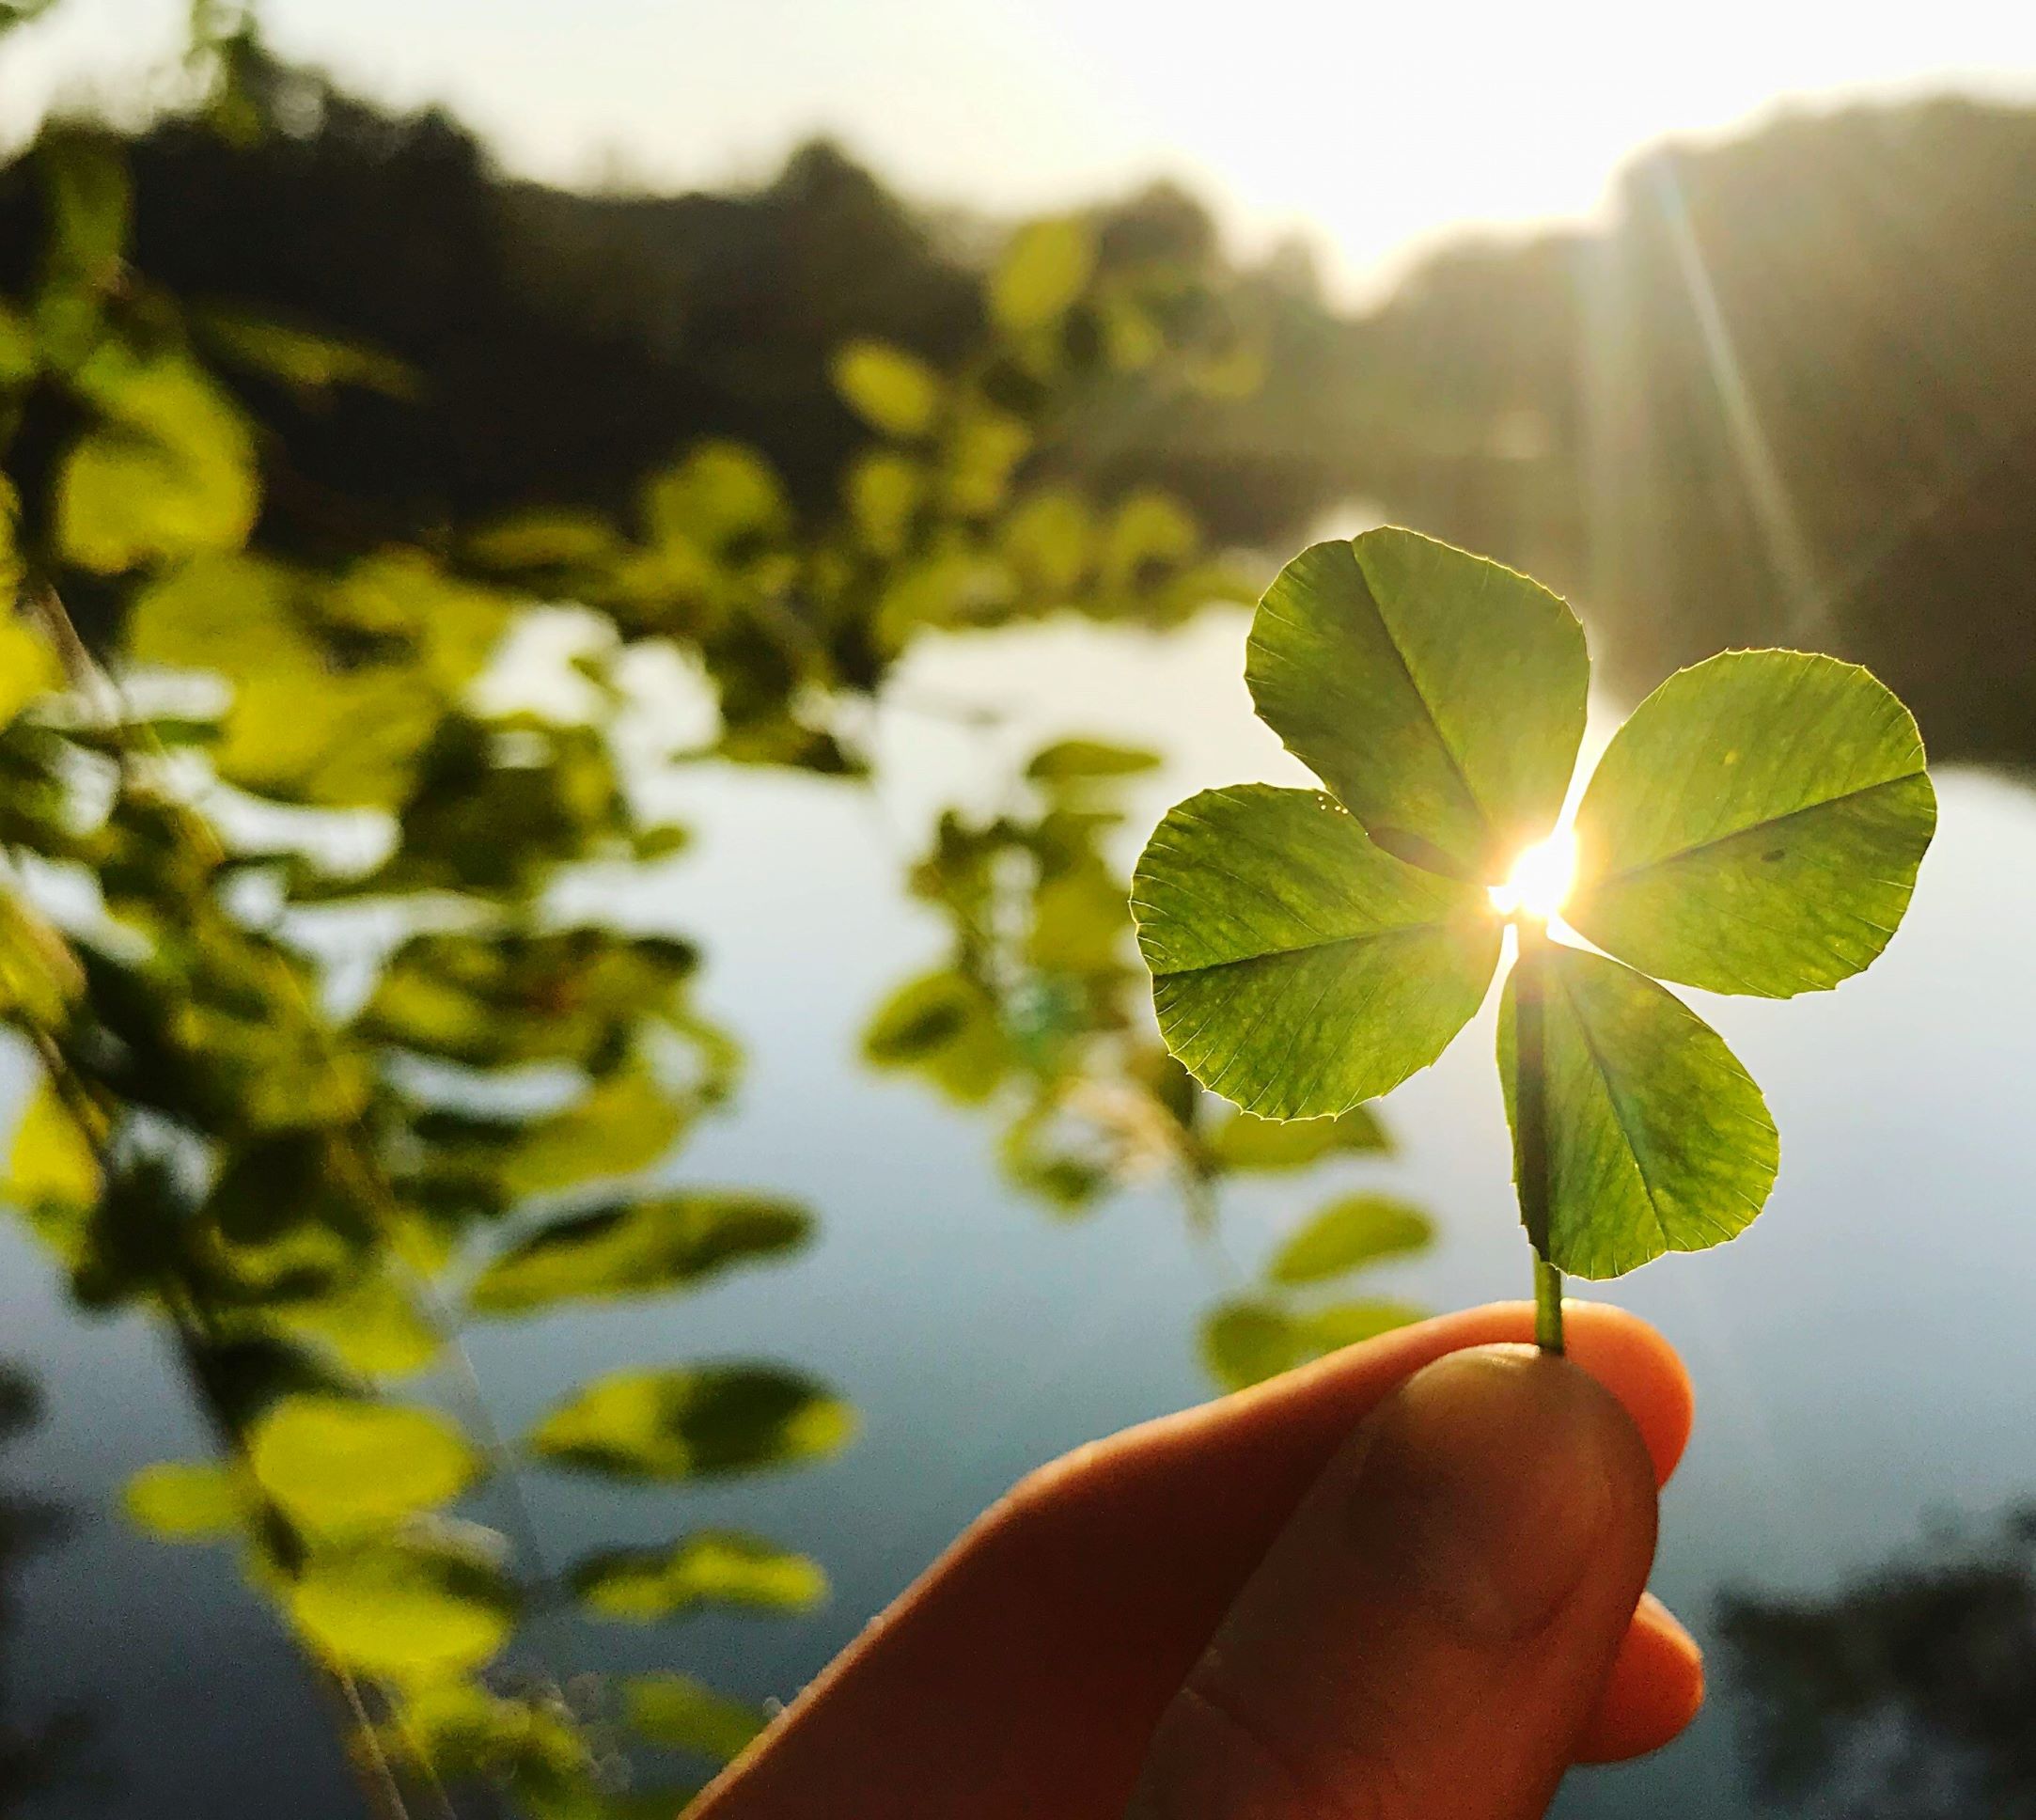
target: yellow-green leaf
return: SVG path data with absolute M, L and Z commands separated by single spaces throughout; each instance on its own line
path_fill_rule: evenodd
M 1173 808 L 1156 830 L 1135 873 L 1132 902 L 1162 1031 L 1171 1050 L 1202 1084 L 1253 1113 L 1283 1119 L 1338 1115 L 1384 1093 L 1434 1059 L 1480 1004 L 1498 958 L 1501 931 L 1481 890 L 1403 863 L 1370 841 L 1356 821 L 1319 792 L 1249 785 L 1202 793 Z
M 1764 650 L 1727 653 L 1672 676 L 1642 702 L 1610 744 L 1589 784 L 1576 822 L 1583 882 L 1563 915 L 1595 944 L 1652 975 L 1715 991 L 1778 997 L 1834 986 L 1877 958 L 1902 919 L 1935 823 L 1935 799 L 1916 722 L 1898 698 L 1867 671 L 1827 656 Z
M 623 1477 L 675 1481 L 790 1465 L 836 1451 L 851 1437 L 855 1426 L 853 1409 L 807 1378 L 775 1368 L 730 1365 L 618 1372 L 598 1379 L 549 1414 L 530 1436 L 530 1447 L 543 1458 Z
M 1758 1215 L 1771 1188 L 1778 1162 L 1778 1134 L 1759 1090 L 1720 1037 L 1666 989 L 1618 962 L 1550 942 L 1509 978 L 1502 1004 L 1497 1047 L 1509 1117 L 1515 1129 L 1515 1172 L 1529 1165 L 1520 1155 L 1517 1097 L 1519 996 L 1528 966 L 1541 968 L 1548 1231 L 1530 1236 L 1558 1270 L 1594 1279 L 1621 1275 L 1665 1251 L 1702 1249 L 1736 1236 Z
M 836 356 L 833 378 L 841 397 L 873 428 L 893 437 L 916 438 L 927 434 L 936 422 L 945 390 L 940 376 L 915 354 L 887 343 L 869 340 L 851 343 Z
M 648 1623 L 680 1615 L 702 1607 L 721 1607 L 786 1613 L 808 1611 L 827 1594 L 827 1577 L 817 1562 L 753 1535 L 717 1530 L 692 1534 L 670 1548 L 614 1551 L 593 1557 L 573 1572 L 573 1587 L 583 1603 L 601 1617 Z
M 1287 1237 L 1273 1257 L 1265 1272 L 1270 1281 L 1289 1286 L 1308 1284 L 1340 1276 L 1364 1265 L 1425 1249 L 1433 1240 L 1433 1225 L 1424 1213 L 1402 1200 L 1379 1194 L 1355 1194 L 1329 1203 Z
M 238 1478 L 228 1467 L 210 1462 L 162 1462 L 143 1467 L 129 1480 L 121 1495 L 125 1510 L 132 1522 L 161 1540 L 179 1542 L 210 1541 L 237 1532 L 248 1515 L 249 1500 Z
M 250 1436 L 249 1457 L 256 1479 L 274 1500 L 305 1528 L 334 1532 L 389 1528 L 416 1514 L 440 1508 L 459 1495 L 479 1468 L 476 1454 L 454 1424 L 433 1411 L 318 1394 L 300 1394 L 281 1400 L 256 1423 Z
M 1584 727 L 1590 670 L 1582 629 L 1563 601 L 1515 571 L 1405 530 L 1384 527 L 1352 541 L 1317 543 L 1286 566 L 1260 604 L 1247 646 L 1246 679 L 1259 714 L 1383 847 L 1405 860 L 1489 885 L 1501 879 L 1519 848 L 1546 835 L 1563 801 Z

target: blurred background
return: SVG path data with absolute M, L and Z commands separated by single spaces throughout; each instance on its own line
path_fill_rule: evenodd
M 1590 751 L 1663 675 L 1726 646 L 1793 644 L 1870 664 L 1919 714 L 1944 808 L 1907 926 L 1872 972 L 1811 1003 L 1696 998 L 1767 1090 L 1785 1150 L 1770 1210 L 1729 1248 L 1652 1264 L 1612 1289 L 1682 1348 L 1699 1388 L 1698 1435 L 1668 1501 L 1656 1586 L 1711 1653 L 1708 1711 L 1657 1757 L 1570 1779 L 1559 1814 L 2036 1814 L 2036 1393 L 2029 1381 L 2036 795 L 2036 11 L 1956 0 L 1925 8 L 1178 8 L 1117 0 L 0 0 L 0 1120 L 14 1130 L 0 1236 L 0 1813 L 666 1815 L 1017 1475 L 1063 1449 L 1430 1310 L 1527 1292 L 1485 1012 L 1467 1040 L 1383 1106 L 1306 1127 L 1251 1122 L 1194 1087 L 1160 1052 L 1124 907 L 1127 868 L 1164 808 L 1201 785 L 1301 776 L 1251 714 L 1240 670 L 1250 599 L 1305 541 L 1396 521 L 1527 568 L 1574 602 L 1597 666 Z

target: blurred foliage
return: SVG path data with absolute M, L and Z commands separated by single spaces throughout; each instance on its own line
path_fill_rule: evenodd
M 1734 1593 L 1723 1600 L 1718 1617 L 1731 1688 L 1751 1709 L 1754 1769 L 1763 1793 L 1793 1809 L 1851 1820 L 1938 1820 L 1981 1813 L 2007 1820 L 2036 1814 L 2036 1739 L 2028 1719 L 2036 1693 L 2036 1510 L 2019 1509 L 1984 1534 L 1945 1525 L 1921 1546 L 1828 1593 L 1793 1598 Z
M 397 479 L 443 400 L 444 365 L 372 320 L 329 337 L 301 314 L 157 258 L 163 155 L 219 173 L 318 169 L 324 127 L 305 128 L 306 96 L 362 132 L 372 122 L 266 58 L 243 8 L 197 0 L 187 114 L 131 146 L 86 123 L 55 121 L 0 184 L 0 219 L 23 209 L 33 258 L 0 257 L 0 1012 L 38 1071 L 5 1167 L 4 1192 L 83 1307 L 151 1313 L 216 1444 L 214 1457 L 153 1463 L 127 1485 L 126 1514 L 164 1543 L 223 1543 L 357 1718 L 352 1750 L 377 1812 L 436 1803 L 572 1820 L 646 1812 L 747 1742 L 761 1713 L 675 1672 L 568 1702 L 545 1664 L 561 1623 L 806 1612 L 825 1594 L 823 1569 L 762 1535 L 704 1528 L 549 1568 L 533 1548 L 525 1474 L 671 1488 L 818 1461 L 852 1438 L 853 1406 L 806 1373 L 768 1358 L 649 1360 L 567 1389 L 519 1441 L 494 1432 L 459 1339 L 462 1326 L 694 1290 L 797 1255 L 815 1231 L 807 1209 L 753 1188 L 674 1179 L 685 1138 L 737 1090 L 743 1047 L 697 1009 L 703 954 L 684 936 L 559 911 L 562 886 L 668 861 L 686 834 L 642 807 L 658 774 L 713 761 L 866 774 L 873 697 L 918 638 L 1065 611 L 1164 627 L 1238 589 L 1182 506 L 1149 487 L 1088 485 L 1061 457 L 1089 399 L 1205 386 L 1245 337 L 1199 267 L 1067 218 L 1025 229 L 987 276 L 951 281 L 964 334 L 932 351 L 859 323 L 822 363 L 845 437 L 822 486 L 726 434 L 686 442 L 606 503 L 446 494 L 406 521 L 346 477 L 310 426 L 337 422 Z M 1088 1050 L 1128 1001 L 1122 877 L 1103 857 L 1104 798 L 1147 757 L 1072 741 L 1039 755 L 1031 783 L 1054 807 L 1024 839 L 1044 867 L 1022 965 L 1088 1008 L 1041 1002 L 1022 1044 L 1039 1103 L 1012 1167 L 1066 1195 L 1083 1164 L 1048 1125 L 1055 1054 Z M 1193 1175 L 1384 1142 L 1367 1120 L 1319 1137 L 1237 1138 L 1216 1113 L 1182 1107 L 1170 1140 Z M 649 653 L 700 682 L 713 701 L 707 727 L 622 759 L 632 661 Z M 527 652 L 566 601 L 602 635 L 556 663 Z M 243 251 L 269 231 L 236 178 L 208 204 Z M 956 831 L 947 865 L 989 883 L 1006 834 Z M 1012 1072 L 1002 1010 L 979 1045 L 989 1091 Z M 392 234 L 435 219 L 427 182 L 386 214 Z M 685 1760 L 650 1792 L 631 1783 L 664 1752 Z M 541 408 L 546 362 L 517 378 Z M 697 419 L 669 410 L 666 449 Z M 1185 1080 L 1139 1088 L 1158 1108 Z
M 914 1074 L 956 1106 L 984 1110 L 997 1124 L 999 1165 L 1013 1186 L 1061 1216 L 1082 1216 L 1127 1186 L 1161 1182 L 1180 1196 L 1191 1228 L 1219 1249 L 1226 1185 L 1240 1179 L 1301 1171 L 1341 1158 L 1389 1154 L 1390 1138 L 1366 1105 L 1335 1118 L 1279 1122 L 1248 1116 L 1200 1087 L 1164 1048 L 1152 1021 L 1147 974 L 1133 951 L 1128 873 L 1112 842 L 1126 820 L 1120 803 L 1127 785 L 1159 764 L 1153 753 L 1076 737 L 1038 749 L 1010 782 L 1004 812 L 977 820 L 948 810 L 909 879 L 914 894 L 938 911 L 951 934 L 946 961 L 897 986 L 867 1024 L 862 1052 L 872 1068 Z M 1360 1192 L 1328 1201 L 1276 1248 L 1257 1283 L 1226 1295 L 1204 1318 L 1199 1344 L 1203 1365 L 1220 1389 L 1241 1389 L 1425 1313 L 1402 1301 L 1339 1299 L 1352 1278 L 1380 1263 L 1425 1250 L 1433 1233 L 1424 1215 L 1386 1197 Z

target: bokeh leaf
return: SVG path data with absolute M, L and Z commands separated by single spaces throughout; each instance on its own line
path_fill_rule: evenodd
M 1083 223 L 1070 216 L 1029 223 L 1014 234 L 990 283 L 989 305 L 993 320 L 1007 333 L 1025 335 L 1055 323 L 1081 295 L 1093 273 L 1095 259 L 1094 239 Z
M 492 1262 L 477 1279 L 468 1296 L 472 1307 L 486 1313 L 518 1312 L 567 1300 L 651 1294 L 693 1284 L 743 1263 L 788 1254 L 806 1243 L 813 1229 L 810 1216 L 790 1201 L 736 1191 L 692 1191 L 588 1211 L 556 1222 L 514 1246 Z
M 632 1728 L 646 1741 L 667 1749 L 725 1763 L 736 1757 L 763 1728 L 766 1717 L 757 1707 L 723 1696 L 693 1677 L 669 1671 L 629 1677 L 623 1684 L 625 1709 Z
M 1333 1118 L 1277 1120 L 1236 1112 L 1206 1134 L 1201 1142 L 1211 1165 L 1225 1171 L 1269 1172 L 1301 1169 L 1336 1153 L 1384 1153 L 1393 1148 L 1389 1137 L 1370 1106 L 1361 1105 Z
M 12 588 L 0 586 L 0 728 L 39 695 L 60 686 L 64 679 L 61 664 L 41 631 L 10 614 Z M 0 524 L 0 560 L 6 557 L 6 526 Z
M 604 1618 L 649 1622 L 678 1616 L 703 1606 L 797 1614 L 811 1609 L 827 1594 L 827 1577 L 815 1561 L 751 1534 L 716 1530 L 692 1534 L 667 1549 L 617 1550 L 593 1557 L 575 1569 L 572 1580 L 578 1597 L 590 1610 Z
M 1497 961 L 1501 934 L 1481 890 L 1406 865 L 1370 841 L 1356 821 L 1319 792 L 1250 785 L 1202 793 L 1169 810 L 1136 866 L 1132 901 L 1162 1031 L 1172 1050 L 1203 1085 L 1254 1113 L 1279 1118 L 1334 1116 L 1384 1093 L 1435 1059 L 1480 1005 Z
M 377 1542 L 321 1548 L 314 1553 L 287 1591 L 287 1605 L 300 1631 L 317 1651 L 339 1666 L 400 1684 L 413 1684 L 455 1675 L 482 1665 L 501 1648 L 513 1629 L 516 1603 L 513 1592 L 489 1561 L 452 1547 Z
M 1868 671 L 1827 656 L 1764 650 L 1726 653 L 1672 676 L 1643 701 L 1613 739 L 1589 783 L 1576 821 L 1583 882 L 1563 915 L 1595 944 L 1651 975 L 1715 991 L 1778 997 L 1833 986 L 1877 958 L 1902 919 L 1935 823 L 1935 798 L 1919 733 L 1906 707 Z
M 1433 1224 L 1425 1214 L 1406 1202 L 1380 1194 L 1355 1194 L 1337 1200 L 1318 1211 L 1284 1240 L 1266 1267 L 1268 1280 L 1288 1287 L 1325 1280 L 1385 1259 L 1420 1251 L 1433 1241 Z
M 1590 667 L 1582 629 L 1564 602 L 1517 572 L 1406 530 L 1389 527 L 1308 548 L 1282 570 L 1258 608 L 1247 647 L 1246 680 L 1260 714 L 1384 848 L 1405 860 L 1488 884 L 1501 877 L 1518 848 L 1548 832 L 1562 803 L 1584 728 Z
M 1760 1090 L 1717 1033 L 1663 987 L 1620 963 L 1552 942 L 1510 976 L 1501 1007 L 1498 1053 L 1519 1169 L 1516 1086 L 1517 1001 L 1526 966 L 1541 968 L 1549 1224 L 1544 1254 L 1559 1270 L 1599 1279 L 1620 1275 L 1668 1250 L 1699 1250 L 1733 1237 L 1756 1217 L 1771 1190 L 1778 1161 L 1778 1138 Z
M 430 1410 L 305 1393 L 284 1398 L 258 1421 L 249 1436 L 249 1461 L 257 1481 L 278 1506 L 306 1529 L 334 1533 L 388 1528 L 412 1515 L 440 1508 L 458 1496 L 478 1470 L 478 1458 L 452 1422 Z
M 134 1524 L 159 1540 L 178 1542 L 211 1541 L 236 1533 L 249 1514 L 250 1500 L 234 1472 L 225 1465 L 210 1462 L 161 1462 L 144 1467 L 132 1476 L 121 1493 L 125 1512 Z
M 1206 1318 L 1201 1330 L 1201 1358 L 1211 1376 L 1226 1390 L 1242 1390 L 1342 1347 L 1360 1342 L 1423 1318 L 1425 1310 L 1409 1304 L 1385 1300 L 1340 1303 L 1312 1310 L 1294 1310 L 1267 1299 L 1243 1298 L 1222 1304 Z
M 9 1197 L 23 1207 L 87 1207 L 99 1198 L 102 1175 L 92 1143 L 55 1088 L 45 1079 L 32 1091 L 14 1136 L 8 1157 L 6 1188 Z
M 942 405 L 944 389 L 940 376 L 912 353 L 887 343 L 867 340 L 849 344 L 836 357 L 833 373 L 836 385 L 842 397 L 871 427 L 886 434 L 905 438 L 920 437 L 932 430 Z
M 853 1436 L 854 1411 L 807 1378 L 775 1367 L 727 1365 L 616 1372 L 583 1389 L 547 1416 L 530 1436 L 530 1447 L 542 1458 L 622 1477 L 677 1481 L 790 1465 L 836 1451 Z

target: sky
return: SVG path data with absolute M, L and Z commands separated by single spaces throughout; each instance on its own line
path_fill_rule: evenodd
M 1384 282 L 1423 245 L 1467 227 L 1516 228 L 1590 215 L 1622 159 L 1661 136 L 1715 137 L 1789 106 L 1947 88 L 2036 100 L 2036 7 L 2024 0 L 1713 1 L 1686 11 L 1644 1 L 1375 6 L 1355 0 L 268 0 L 264 17 L 280 51 L 322 64 L 365 93 L 402 103 L 444 102 L 478 129 L 509 168 L 556 180 L 684 188 L 765 179 L 791 144 L 818 130 L 838 135 L 887 178 L 926 199 L 1012 212 L 1050 209 L 1170 175 L 1210 198 L 1247 251 L 1296 230 L 1314 242 L 1333 280 L 1353 293 Z M 186 0 L 70 0 L 0 53 L 0 140 L 18 135 L 52 98 L 95 83 L 111 91 L 172 44 Z

